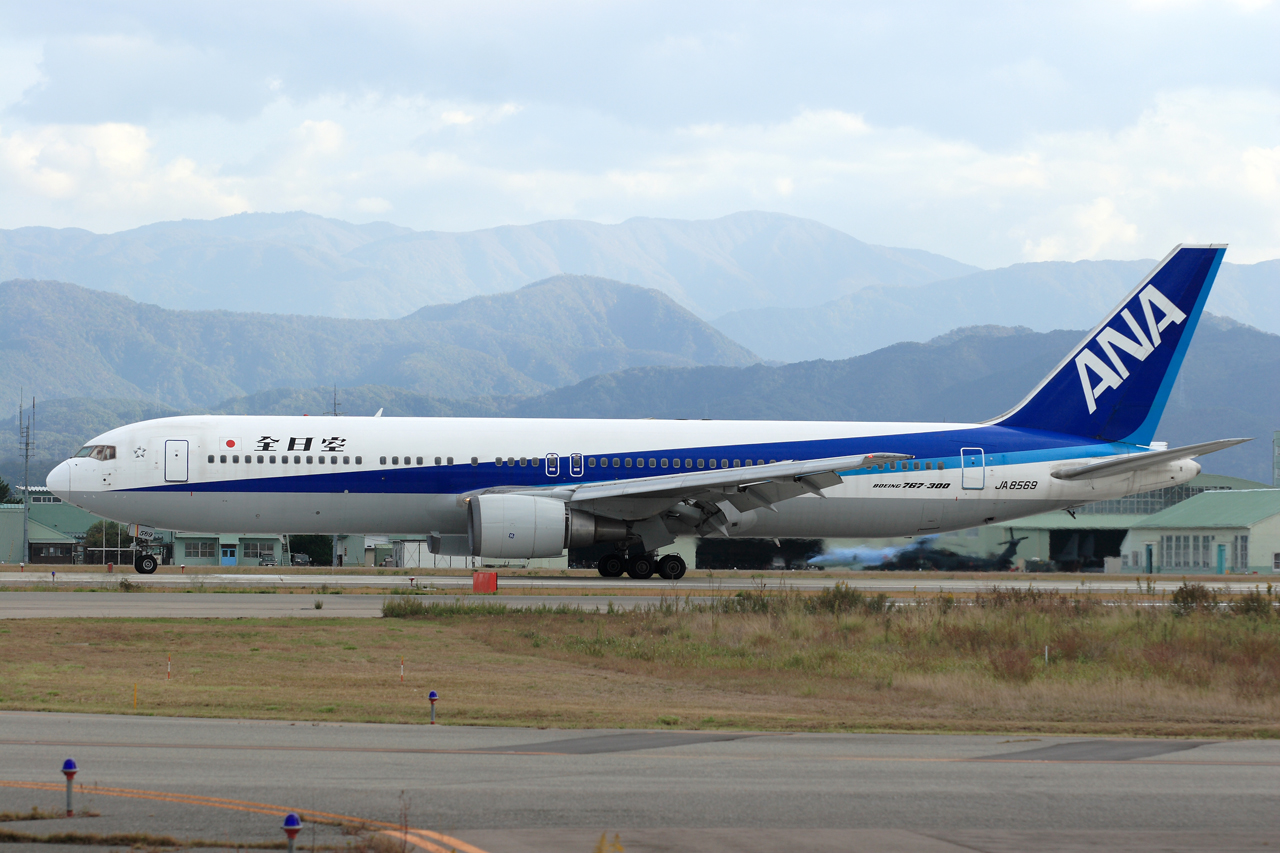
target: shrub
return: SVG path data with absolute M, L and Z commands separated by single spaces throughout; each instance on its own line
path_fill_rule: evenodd
M 1230 604 L 1230 611 L 1236 615 L 1251 616 L 1262 618 L 1270 618 L 1274 613 L 1274 606 L 1269 596 L 1263 594 L 1255 589 Z
M 1184 616 L 1199 611 L 1205 611 L 1216 610 L 1218 603 L 1217 594 L 1202 583 L 1189 583 L 1184 581 L 1173 594 L 1172 599 L 1175 615 Z
M 1032 653 L 1021 649 L 1002 649 L 990 653 L 989 658 L 993 673 L 999 680 L 1027 683 L 1036 675 L 1035 657 Z
M 862 592 L 850 586 L 845 581 L 840 581 L 832 587 L 826 588 L 809 600 L 814 611 L 841 614 L 847 613 L 864 606 L 865 597 Z

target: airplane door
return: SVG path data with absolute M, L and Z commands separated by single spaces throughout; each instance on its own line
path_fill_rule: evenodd
M 546 466 L 545 470 L 548 477 L 559 477 L 559 458 L 557 454 L 552 453 L 546 455 L 545 460 Z
M 188 480 L 188 440 L 165 440 L 165 462 L 164 469 L 166 482 L 184 482 Z
M 570 455 L 570 475 L 574 477 L 579 477 L 583 476 L 583 456 L 579 453 L 575 453 Z
M 962 448 L 962 470 L 961 485 L 963 489 L 983 489 L 985 485 L 985 461 L 983 448 Z

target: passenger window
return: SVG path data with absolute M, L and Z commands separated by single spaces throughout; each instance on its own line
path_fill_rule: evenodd
M 362 463 L 362 457 L 360 456 L 356 456 L 355 459 L 355 464 L 357 465 L 361 465 Z M 296 458 L 295 456 L 295 460 L 296 462 Z
M 471 457 L 471 464 L 473 467 L 478 466 L 478 457 Z
M 338 460 L 337 456 L 331 456 L 330 459 L 330 463 L 334 465 L 338 465 Z
M 307 456 L 306 459 L 306 464 L 310 465 L 314 463 L 314 458 L 311 456 Z
M 259 464 L 263 464 L 263 456 L 259 455 L 258 457 L 257 455 L 257 463 Z
M 620 462 L 619 458 L 613 458 L 612 463 L 612 467 L 620 467 Z
M 507 467 L 513 467 L 517 464 L 514 457 L 508 457 L 507 462 Z
M 735 459 L 733 462 L 733 467 L 736 468 L 742 467 L 741 464 L 740 460 Z
M 220 463 L 226 463 L 228 458 L 224 455 L 223 455 L 219 457 Z
M 350 463 L 350 457 L 344 455 L 343 460 L 343 464 L 345 465 L 349 465 Z
M 917 461 L 913 463 L 913 469 L 916 470 L 920 470 L 921 468 L 921 462 Z
M 289 463 L 289 456 L 287 455 L 282 455 L 281 458 L 281 464 L 285 464 Z
M 503 461 L 501 457 L 497 457 L 495 461 L 495 465 L 500 467 L 503 463 Z
M 391 459 L 391 465 L 399 465 L 399 457 L 394 455 Z M 310 457 L 308 457 L 308 461 L 310 462 Z
M 237 455 L 233 455 L 232 458 L 232 462 L 238 464 L 240 460 L 239 456 Z
M 423 465 L 423 457 L 416 457 L 416 464 L 419 465 Z M 438 461 L 437 459 L 437 463 L 438 465 Z
M 943 461 L 939 461 L 937 465 L 937 469 L 940 470 L 944 470 L 945 466 Z
M 933 463 L 931 462 L 926 462 L 925 465 L 925 470 L 932 470 Z
M 270 464 L 276 464 L 276 456 L 274 455 L 270 455 L 269 460 Z
M 588 467 L 596 467 L 597 461 L 595 457 L 589 457 L 587 460 Z
M 760 459 L 762 460 L 757 460 L 757 464 L 760 465 L 766 464 L 764 462 L 764 460 Z
M 657 467 L 656 459 L 650 457 L 649 462 L 649 467 L 652 468 Z
M 519 467 L 528 467 L 528 457 L 519 457 Z
M 625 459 L 625 467 L 629 468 L 633 465 L 632 459 L 629 457 Z
M 645 463 L 643 458 L 637 458 L 635 461 L 636 467 L 640 468 L 644 468 Z
M 679 458 L 674 458 L 676 459 L 671 460 L 671 465 L 672 463 L 673 468 L 678 469 L 681 467 Z M 664 463 L 665 465 L 665 460 Z
M 708 461 L 708 467 L 711 469 L 715 469 L 717 466 L 717 461 L 713 458 Z
M 214 455 L 209 455 L 208 458 L 208 463 L 213 464 L 215 459 Z
M 434 460 L 434 464 L 437 466 L 441 465 L 442 461 L 441 457 L 435 457 Z
M 324 456 L 319 456 L 318 459 L 318 463 L 324 465 L 326 460 Z

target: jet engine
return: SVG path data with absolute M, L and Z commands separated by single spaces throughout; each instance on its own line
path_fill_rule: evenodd
M 524 495 L 490 494 L 468 498 L 468 542 L 471 555 L 499 559 L 523 559 L 559 556 L 566 547 L 580 547 L 597 543 L 624 540 L 628 534 L 625 522 L 569 508 L 563 501 L 553 498 Z

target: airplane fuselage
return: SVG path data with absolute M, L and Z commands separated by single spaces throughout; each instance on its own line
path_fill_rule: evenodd
M 1053 470 L 1147 449 L 1036 430 L 977 424 L 539 419 L 338 418 L 242 416 L 183 416 L 130 424 L 94 438 L 90 446 L 113 449 L 66 460 L 49 475 L 49 486 L 73 504 L 110 519 L 190 532 L 467 534 L 466 496 L 492 489 L 551 490 L 567 485 L 609 482 L 723 468 L 881 452 L 911 455 L 914 459 L 843 472 L 843 481 L 818 495 L 806 494 L 746 513 L 730 535 L 761 537 L 882 537 L 946 531 L 999 522 L 1189 481 L 1201 469 L 1189 460 L 1092 480 L 1055 480 Z M 654 511 L 640 498 L 629 516 L 639 520 Z M 612 514 L 626 519 L 629 511 L 624 500 Z

